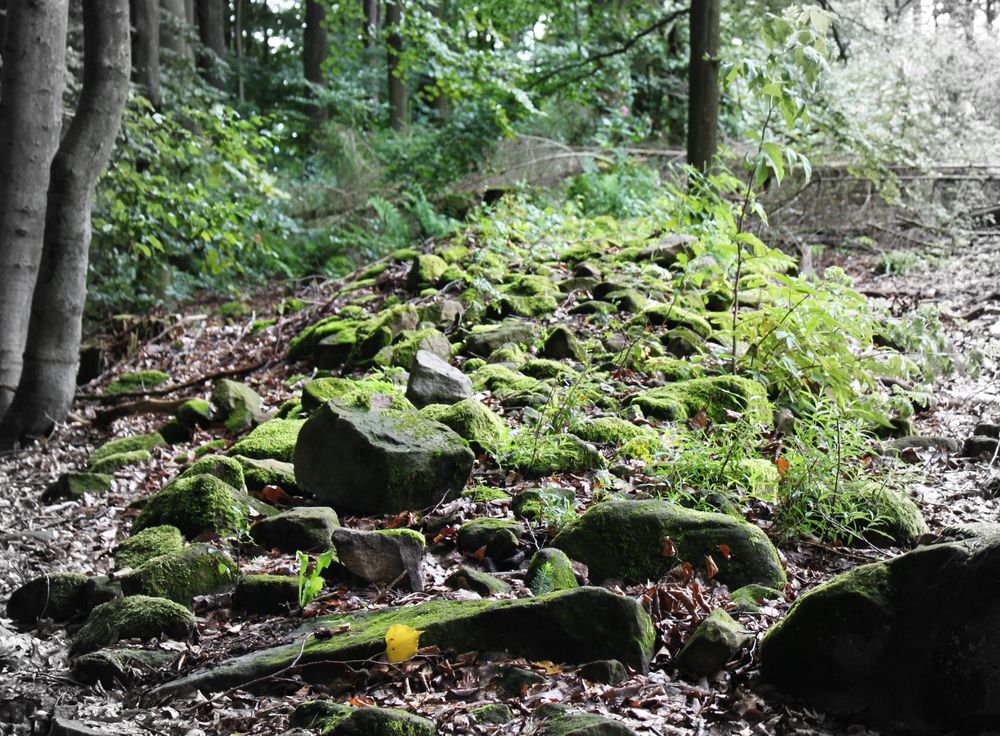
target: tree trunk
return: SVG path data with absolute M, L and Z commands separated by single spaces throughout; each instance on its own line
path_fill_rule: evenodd
M 206 82 L 219 89 L 224 89 L 225 85 L 220 66 L 220 62 L 225 58 L 226 51 L 225 42 L 225 25 L 224 18 L 225 14 L 226 0 L 197 0 L 196 6 L 199 36 L 204 47 L 204 52 L 199 60 L 199 64 Z
M 406 85 L 399 72 L 400 59 L 403 48 L 403 41 L 399 29 L 402 19 L 402 6 L 403 0 L 387 0 L 386 11 L 387 51 L 388 88 L 389 92 L 389 120 L 391 128 L 399 132 L 406 128 L 408 120 L 408 99 Z
M 145 91 L 147 97 L 156 109 L 161 107 L 159 54 L 160 40 L 160 16 L 158 0 L 130 0 L 130 7 L 132 30 L 132 81 Z
M 66 417 L 74 396 L 91 235 L 91 207 L 97 179 L 110 157 L 128 94 L 130 61 L 129 0 L 84 0 L 84 79 L 77 112 L 52 164 L 52 174 L 48 195 L 41 273 L 33 296 L 29 335 L 24 356 L 24 368 L 13 404 L 0 427 L 0 446 L 9 446 L 23 437 L 45 434 Z
M 304 76 L 309 85 L 307 96 L 312 98 L 316 96 L 316 88 L 324 86 L 324 79 L 322 67 L 327 55 L 328 46 L 326 25 L 326 7 L 321 0 L 306 0 L 305 9 L 305 25 L 303 41 L 303 58 Z M 321 103 L 309 105 L 309 116 L 315 122 L 323 122 L 326 118 L 326 107 Z
M 6 36 L 7 5 L 7 0 L 0 0 L 0 65 L 2 65 L 3 59 L 5 38 Z
M 438 119 L 438 124 L 442 126 L 446 125 L 449 121 L 451 112 L 449 99 L 438 86 L 438 94 L 433 103 Z M 438 0 L 433 12 L 439 20 L 444 24 L 448 22 L 450 6 L 449 0 Z M 512 40 L 512 44 L 516 46 L 516 42 Z
M 234 48 L 236 59 L 237 85 L 237 96 L 240 103 L 245 102 L 244 54 L 243 32 L 245 19 L 245 0 L 235 0 Z
M 61 128 L 68 12 L 68 0 L 41 2 L 15 0 L 8 4 L 8 32 L 2 55 L 4 60 L 0 85 L 0 254 L 0 420 L 9 406 L 21 374 L 22 359 L 44 235 L 46 194 L 50 176 L 50 165 L 58 147 Z
M 719 86 L 720 0 L 693 0 L 690 12 L 690 49 L 687 159 L 689 164 L 706 173 L 711 169 L 717 150 L 717 135 L 720 97 Z
M 161 45 L 165 48 L 172 50 L 180 57 L 190 60 L 194 59 L 193 52 L 182 30 L 177 29 L 188 29 L 192 27 L 188 16 L 186 0 L 160 0 L 161 8 L 172 17 L 168 26 L 161 29 Z
M 363 16 L 362 33 L 362 37 L 364 41 L 365 47 L 369 49 L 374 48 L 377 44 L 379 20 L 379 4 L 378 0 L 361 0 Z

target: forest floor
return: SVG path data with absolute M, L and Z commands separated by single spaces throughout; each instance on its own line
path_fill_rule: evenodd
M 68 632 L 44 620 L 34 630 L 22 631 L 0 617 L 0 734 L 43 734 L 53 716 L 88 722 L 99 734 L 277 734 L 287 729 L 290 712 L 303 700 L 324 695 L 351 696 L 351 704 L 399 707 L 431 717 L 441 733 L 535 733 L 526 715 L 538 702 L 559 701 L 590 712 L 609 714 L 641 734 L 865 734 L 877 732 L 761 696 L 753 691 L 756 664 L 753 646 L 714 681 L 686 682 L 669 667 L 670 658 L 706 611 L 677 614 L 648 676 L 633 676 L 618 685 L 596 685 L 552 665 L 543 682 L 514 697 L 500 696 L 489 684 L 497 665 L 488 659 L 423 657 L 399 667 L 374 666 L 332 689 L 291 679 L 271 682 L 262 694 L 237 689 L 147 705 L 141 698 L 151 683 L 127 690 L 80 686 L 68 676 Z M 26 581 L 47 572 L 64 569 L 96 576 L 114 571 L 112 553 L 138 512 L 130 503 L 159 489 L 210 435 L 197 434 L 190 445 L 154 449 L 152 464 L 119 471 L 110 493 L 52 505 L 40 504 L 39 494 L 65 470 L 84 467 L 90 450 L 107 440 L 110 432 L 94 425 L 96 402 L 80 401 L 71 420 L 46 442 L 0 457 L 0 602 Z M 906 275 L 880 275 L 881 253 L 827 252 L 825 263 L 839 262 L 855 277 L 857 288 L 899 317 L 929 303 L 938 306 L 957 370 L 934 381 L 935 409 L 916 418 L 917 433 L 965 440 L 979 421 L 1000 421 L 1000 386 L 996 342 L 1000 337 L 1000 239 L 985 237 L 966 245 L 923 253 Z M 252 316 L 236 322 L 200 316 L 206 305 L 191 305 L 180 319 L 141 346 L 119 370 L 160 369 L 179 382 L 241 365 L 267 364 L 247 374 L 270 407 L 292 396 L 284 382 L 295 371 L 277 350 L 301 325 L 296 315 L 282 316 L 270 332 L 250 335 Z M 933 532 L 956 522 L 1000 521 L 1000 472 L 993 462 L 972 462 L 941 451 L 918 450 L 907 457 L 925 473 L 914 494 Z M 180 653 L 179 671 L 285 640 L 302 619 L 242 618 L 232 614 L 225 596 L 207 596 L 196 601 L 197 637 L 189 643 L 163 641 L 159 647 Z M 781 547 L 794 596 L 844 570 L 895 554 L 896 550 L 837 546 L 806 541 Z M 449 567 L 461 559 L 457 551 L 426 561 L 427 591 L 408 594 L 382 588 L 329 590 L 314 612 L 323 613 L 374 605 L 399 604 L 456 594 L 442 586 Z M 516 720 L 502 727 L 474 726 L 469 714 L 475 705 L 503 700 L 511 706 Z M 116 436 L 152 431 L 163 419 L 147 415 L 116 419 L 109 431 Z M 755 633 L 763 632 L 788 609 L 785 600 L 740 623 Z M 292 560 L 266 559 L 247 562 L 256 571 L 296 573 Z M 315 285 L 294 294 L 316 305 L 326 301 L 330 285 Z M 284 295 L 274 292 L 259 295 L 255 302 L 263 314 Z M 723 601 L 725 594 L 708 587 L 703 592 L 708 607 Z M 968 355 L 983 355 L 981 369 L 969 366 Z M 641 597 L 641 586 L 623 591 Z

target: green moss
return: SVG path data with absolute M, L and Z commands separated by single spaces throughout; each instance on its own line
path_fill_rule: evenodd
M 226 448 L 226 441 L 220 438 L 218 439 L 212 440 L 194 449 L 194 455 L 196 459 L 207 454 L 221 451 Z
M 414 248 L 408 247 L 406 248 L 402 248 L 395 251 L 391 254 L 392 259 L 397 263 L 405 263 L 410 262 L 421 255 L 421 252 Z
M 462 491 L 462 496 L 468 498 L 478 503 L 487 503 L 497 501 L 510 501 L 510 495 L 506 492 L 500 489 L 487 486 L 478 485 Z
M 99 495 L 107 492 L 110 488 L 111 484 L 114 479 L 112 475 L 97 473 L 63 473 L 58 480 L 48 486 L 41 497 L 42 503 L 51 503 L 61 500 L 80 500 L 86 494 Z
M 74 680 L 90 685 L 99 683 L 106 688 L 127 688 L 138 683 L 151 674 L 163 674 L 178 661 L 179 655 L 175 652 L 168 651 L 125 648 L 108 648 L 79 656 L 71 661 L 70 668 Z
M 660 375 L 667 381 L 683 381 L 701 377 L 704 372 L 701 366 L 682 359 L 661 356 L 648 358 L 641 365 L 641 372 Z
M 487 362 L 493 364 L 507 363 L 519 366 L 527 360 L 527 354 L 520 346 L 512 343 L 508 343 L 494 350 L 487 358 Z
M 571 710 L 564 705 L 552 703 L 547 703 L 536 709 L 534 716 L 541 721 L 541 727 L 535 732 L 540 736 L 583 736 L 592 734 L 596 736 L 637 736 L 634 732 L 619 722 L 598 715 Z
M 271 459 L 254 459 L 235 455 L 232 459 L 238 462 L 242 468 L 246 486 L 251 491 L 259 491 L 268 486 L 277 486 L 290 493 L 294 493 L 298 491 L 293 464 Z
M 758 613 L 760 609 L 761 602 L 767 600 L 780 600 L 785 596 L 782 592 L 767 586 L 756 584 L 750 584 L 739 588 L 731 592 L 729 597 L 731 602 L 736 605 L 737 610 L 741 612 Z
M 138 595 L 124 598 L 99 605 L 90 614 L 85 624 L 73 637 L 71 652 L 75 654 L 89 652 L 128 638 L 148 639 L 164 635 L 176 639 L 187 638 L 195 622 L 194 616 L 187 608 L 169 600 Z
M 570 589 L 578 587 L 578 583 L 570 560 L 562 550 L 551 548 L 546 548 L 538 551 L 532 558 L 525 574 L 525 582 L 535 595 L 543 595 L 554 591 Z
M 376 530 L 376 533 L 413 541 L 417 543 L 422 547 L 426 547 L 426 540 L 425 535 L 413 529 L 405 528 L 400 528 L 396 529 L 390 529 Z
M 293 462 L 295 447 L 299 431 L 306 421 L 302 419 L 272 419 L 258 426 L 245 437 L 232 446 L 226 454 L 237 455 L 258 459 L 274 459 L 285 462 Z
M 251 501 L 245 493 L 230 486 L 215 476 L 209 475 L 198 475 L 175 480 L 150 499 L 133 525 L 133 531 L 165 524 L 176 526 L 186 538 L 191 539 L 205 532 L 215 532 L 223 535 L 240 531 L 246 527 L 251 507 L 260 512 L 266 505 Z
M 773 409 L 768 401 L 765 388 L 752 380 L 736 376 L 722 376 L 688 380 L 642 392 L 633 398 L 630 403 L 639 406 L 647 416 L 675 421 L 688 419 L 704 409 L 712 423 L 722 423 L 731 421 L 730 411 L 741 415 L 746 421 L 769 426 L 773 420 Z
M 716 609 L 702 621 L 677 655 L 674 661 L 675 666 L 685 673 L 696 678 L 711 677 L 721 671 L 731 659 L 735 657 L 752 637 L 724 610 Z
M 432 328 L 418 330 L 401 333 L 399 340 L 392 345 L 390 365 L 410 369 L 419 350 L 426 350 L 446 359 L 450 355 L 451 347 L 447 337 L 436 329 Z
M 123 592 L 127 595 L 143 595 L 167 599 L 188 607 L 192 605 L 194 596 L 217 593 L 231 587 L 234 581 L 237 568 L 231 558 L 216 547 L 204 544 L 197 544 L 178 552 L 164 555 L 151 559 L 121 579 Z
M 647 427 L 641 427 L 618 417 L 601 417 L 577 423 L 573 427 L 574 434 L 587 442 L 620 444 L 633 439 L 656 436 L 656 432 Z
M 353 344 L 359 323 L 358 319 L 350 318 L 346 319 L 341 317 L 328 317 L 307 328 L 290 341 L 288 354 L 289 360 L 296 360 L 312 353 L 318 343 L 323 340 L 343 335 L 348 336 Z
M 115 395 L 129 393 L 139 393 L 167 382 L 170 378 L 169 374 L 156 370 L 145 370 L 123 374 L 109 384 L 105 390 L 105 395 Z
M 148 464 L 152 460 L 152 456 L 150 452 L 146 450 L 136 450 L 129 452 L 125 452 L 104 457 L 100 460 L 91 464 L 90 471 L 96 474 L 109 474 L 122 468 L 134 465 Z
M 575 378 L 579 375 L 574 369 L 567 365 L 551 359 L 532 359 L 526 361 L 520 367 L 521 372 L 530 377 L 540 379 L 562 378 L 566 377 L 571 378 Z
M 654 326 L 665 326 L 669 328 L 683 327 L 691 330 L 701 337 L 706 338 L 710 337 L 713 332 L 711 325 L 701 314 L 674 304 L 656 304 L 645 308 L 632 322 L 636 324 L 648 324 Z
M 434 736 L 437 732 L 434 722 L 401 710 L 371 707 L 350 707 L 327 701 L 312 701 L 303 704 L 297 708 L 291 719 L 291 725 L 319 730 L 322 736 Z
M 179 407 L 176 416 L 177 420 L 187 429 L 192 430 L 196 428 L 210 426 L 212 419 L 212 412 L 211 405 L 207 401 L 200 399 L 193 399 L 186 402 Z
M 376 408 L 386 408 L 396 411 L 412 411 L 414 408 L 402 391 L 389 381 L 373 377 L 369 377 L 358 379 L 331 377 L 318 379 L 310 382 L 303 387 L 302 402 L 305 410 L 311 413 L 332 399 L 337 399 L 344 404 L 359 409 L 370 410 Z
M 97 463 L 112 456 L 143 450 L 147 451 L 157 446 L 162 446 L 166 444 L 163 438 L 159 433 L 154 432 L 147 434 L 130 436 L 109 441 L 92 452 L 89 457 L 89 461 L 91 469 Z
M 513 519 L 479 518 L 463 523 L 458 531 L 457 540 L 459 549 L 469 554 L 474 553 L 482 547 L 486 547 L 486 555 L 494 560 L 499 561 L 509 558 L 517 549 L 519 545 L 519 533 L 523 531 L 522 525 Z
M 228 320 L 236 320 L 244 318 L 250 315 L 252 311 L 252 307 L 248 304 L 238 301 L 232 301 L 220 305 L 217 310 L 217 314 L 221 317 Z
M 523 490 L 515 496 L 511 504 L 512 511 L 518 516 L 537 522 L 562 519 L 572 514 L 575 507 L 575 495 L 572 489 L 553 486 Z
M 668 352 L 677 357 L 686 357 L 703 353 L 705 349 L 705 341 L 690 329 L 682 327 L 678 327 L 670 330 L 660 337 L 661 342 Z
M 114 551 L 114 555 L 117 568 L 136 568 L 154 558 L 179 552 L 184 548 L 184 538 L 176 527 L 169 525 L 162 525 L 143 529 L 122 542 Z
M 44 617 L 59 621 L 69 620 L 86 611 L 89 579 L 85 575 L 74 573 L 62 573 L 58 572 L 37 577 L 14 590 L 7 603 L 7 616 L 20 623 L 33 624 L 40 618 Z
M 449 264 L 457 264 L 465 260 L 469 254 L 469 250 L 466 246 L 455 245 L 438 249 L 435 253 L 442 259 Z
M 450 265 L 441 257 L 431 254 L 421 254 L 412 261 L 407 277 L 407 285 L 409 289 L 416 290 L 426 285 L 439 286 L 444 274 Z
M 504 296 L 490 304 L 487 310 L 489 316 L 498 318 L 509 316 L 516 316 L 528 318 L 544 317 L 556 311 L 559 306 L 559 299 L 550 294 L 538 296 Z
M 919 538 L 930 531 L 919 508 L 904 492 L 889 488 L 882 488 L 874 485 L 862 492 L 870 501 L 870 508 L 873 522 L 861 531 L 864 538 L 876 544 L 892 544 L 907 546 L 915 544 Z
M 236 489 L 243 489 L 246 485 L 242 465 L 235 459 L 220 455 L 210 455 L 197 460 L 182 471 L 178 478 L 185 478 L 200 475 L 211 475 L 220 479 L 230 486 Z
M 526 376 L 503 365 L 490 364 L 477 369 L 471 376 L 475 391 L 490 391 L 492 395 L 502 398 L 519 393 L 532 393 L 537 391 L 544 390 L 544 385 L 537 380 Z
M 496 726 L 508 724 L 514 719 L 510 709 L 507 705 L 500 703 L 489 703 L 469 710 L 477 726 L 478 725 Z
M 501 288 L 505 292 L 513 295 L 524 296 L 541 296 L 553 294 L 559 290 L 551 278 L 532 274 L 514 274 L 509 277 Z
M 480 402 L 473 399 L 466 399 L 451 405 L 435 404 L 427 406 L 419 411 L 422 416 L 444 424 L 479 450 L 493 454 L 497 451 L 506 427 L 502 419 Z
M 523 473 L 526 477 L 538 477 L 559 473 L 582 473 L 603 468 L 605 464 L 603 457 L 591 446 L 573 434 L 545 434 L 537 435 L 529 431 L 522 431 L 515 439 L 503 460 L 504 464 Z
M 261 614 L 286 614 L 298 606 L 298 578 L 294 576 L 263 574 L 243 575 L 238 581 L 233 596 L 233 607 L 237 610 Z

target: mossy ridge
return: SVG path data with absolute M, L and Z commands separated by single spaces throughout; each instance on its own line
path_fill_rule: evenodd
M 91 468 L 103 460 L 113 456 L 140 451 L 148 451 L 155 447 L 167 445 L 164 439 L 159 433 L 154 432 L 146 434 L 136 435 L 115 439 L 105 443 L 93 451 L 89 456 L 88 461 Z
M 305 411 L 311 414 L 332 399 L 336 399 L 345 405 L 353 408 L 367 410 L 386 408 L 396 411 L 414 411 L 415 407 L 405 396 L 403 390 L 387 380 L 376 376 L 368 376 L 359 379 L 334 377 L 320 378 L 306 384 L 302 390 L 302 404 Z
M 709 419 L 716 424 L 732 421 L 729 412 L 740 414 L 744 421 L 769 426 L 773 423 L 773 409 L 767 398 L 765 387 L 755 381 L 737 376 L 719 376 L 688 380 L 642 392 L 631 399 L 630 403 L 640 407 L 647 416 L 674 421 L 689 419 L 700 411 L 705 410 Z
M 109 383 L 104 392 L 107 396 L 129 393 L 138 393 L 160 385 L 170 380 L 170 375 L 162 371 L 156 370 L 145 370 L 123 374 Z
M 255 459 L 273 459 L 285 462 L 293 462 L 295 447 L 299 431 L 305 423 L 305 419 L 272 419 L 255 428 L 245 437 L 236 442 L 228 451 L 227 455 L 239 455 Z
M 121 640 L 131 638 L 148 639 L 164 635 L 177 639 L 186 639 L 195 623 L 194 615 L 184 606 L 165 599 L 136 595 L 102 604 L 93 609 L 83 627 L 77 631 L 72 640 L 71 653 L 76 654 L 90 652 Z
M 162 525 L 146 528 L 134 534 L 117 546 L 113 552 L 117 568 L 136 568 L 154 558 L 178 552 L 184 549 L 184 539 L 179 529 L 170 525 Z
M 122 590 L 128 595 L 140 594 L 152 597 L 167 599 L 191 608 L 194 596 L 221 592 L 233 585 L 237 567 L 231 558 L 219 548 L 204 544 L 197 544 L 182 550 L 150 559 L 132 572 L 122 578 Z

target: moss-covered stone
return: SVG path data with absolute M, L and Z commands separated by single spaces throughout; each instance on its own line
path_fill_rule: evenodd
M 488 356 L 487 363 L 494 364 L 504 364 L 510 367 L 519 367 L 527 360 L 528 354 L 522 347 L 513 343 L 506 343 L 495 350 Z
M 248 525 L 251 512 L 266 515 L 273 513 L 273 509 L 211 475 L 197 475 L 175 480 L 158 493 L 149 499 L 140 515 L 133 524 L 134 531 L 165 524 L 176 526 L 186 538 L 191 539 L 205 532 L 212 532 L 224 535 L 240 531 Z
M 461 495 L 477 503 L 505 502 L 509 502 L 511 497 L 507 492 L 501 489 L 481 485 L 465 489 Z
M 737 612 L 756 613 L 760 611 L 761 604 L 767 600 L 781 600 L 785 595 L 780 591 L 770 587 L 757 584 L 751 584 L 743 586 L 732 591 L 729 596 L 730 600 L 736 607 Z
M 560 550 L 552 548 L 544 548 L 535 553 L 530 562 L 525 575 L 525 582 L 535 595 L 543 595 L 554 591 L 570 589 L 578 587 L 578 583 L 570 560 L 565 553 Z
M 446 299 L 442 301 L 423 306 L 420 310 L 420 317 L 421 323 L 427 323 L 442 329 L 454 326 L 461 318 L 465 311 L 461 303 L 455 300 Z
M 687 675 L 697 678 L 711 677 L 724 669 L 726 665 L 753 638 L 727 613 L 721 609 L 716 609 L 702 621 L 677 655 L 674 661 L 675 666 Z
M 523 432 L 517 437 L 504 461 L 506 465 L 519 471 L 527 477 L 535 478 L 560 473 L 578 474 L 603 468 L 605 464 L 604 459 L 594 447 L 572 434 L 546 434 L 537 435 L 531 432 Z
M 185 478 L 201 475 L 211 475 L 218 478 L 233 488 L 240 490 L 246 487 L 243 467 L 236 459 L 222 455 L 209 455 L 200 458 L 186 467 L 178 477 Z
M 480 571 L 468 566 L 463 565 L 445 579 L 445 585 L 455 589 L 471 590 L 483 597 L 489 597 L 510 592 L 511 586 L 497 577 L 488 573 Z
M 459 528 L 457 536 L 458 548 L 467 554 L 473 554 L 485 547 L 485 554 L 493 560 L 500 561 L 510 558 L 516 551 L 520 543 L 519 536 L 523 531 L 521 524 L 512 519 L 481 518 L 468 521 Z
M 233 607 L 237 610 L 253 613 L 268 615 L 286 614 L 298 606 L 298 579 L 294 576 L 263 574 L 243 575 L 237 582 L 233 597 Z
M 409 370 L 413 364 L 417 352 L 421 350 L 427 351 L 446 361 L 451 356 L 451 345 L 446 336 L 434 328 L 403 332 L 391 347 L 391 356 L 388 364 Z
M 90 471 L 95 474 L 110 474 L 116 471 L 129 466 L 148 464 L 152 459 L 151 453 L 147 450 L 136 450 L 129 452 L 124 452 L 104 457 L 100 460 L 92 463 L 90 466 Z
M 620 684 L 627 679 L 627 671 L 623 664 L 617 660 L 599 660 L 585 664 L 579 668 L 578 673 L 581 677 L 593 682 L 615 686 Z
M 585 441 L 606 444 L 619 444 L 638 438 L 656 436 L 656 432 L 647 427 L 641 427 L 618 417 L 599 417 L 594 419 L 580 422 L 573 426 L 573 433 Z
M 210 426 L 213 419 L 213 415 L 211 405 L 207 401 L 200 399 L 192 399 L 182 404 L 178 409 L 176 415 L 177 420 L 188 430 L 193 430 L 197 428 Z
M 74 679 L 82 683 L 90 685 L 100 683 L 104 688 L 125 687 L 132 686 L 146 677 L 160 673 L 174 665 L 180 655 L 175 652 L 153 649 L 108 648 L 76 657 L 71 663 L 71 673 Z
M 563 360 L 570 359 L 582 362 L 586 360 L 586 351 L 574 333 L 564 325 L 557 325 L 551 330 L 544 343 L 542 353 L 545 357 L 555 360 Z
M 125 639 L 137 638 L 145 640 L 163 635 L 175 639 L 187 639 L 195 620 L 190 610 L 170 600 L 137 595 L 124 598 L 99 605 L 92 611 L 83 627 L 77 631 L 72 640 L 71 653 L 76 654 L 91 652 Z
M 236 455 L 257 459 L 273 459 L 285 462 L 293 462 L 298 434 L 305 421 L 301 419 L 272 419 L 257 427 L 231 447 L 227 454 Z
M 152 558 L 121 579 L 123 592 L 127 595 L 143 595 L 171 600 L 182 605 L 190 607 L 195 596 L 217 593 L 232 587 L 237 570 L 236 565 L 228 555 L 216 546 L 204 544 L 195 544 L 181 551 Z
M 705 349 L 705 341 L 693 331 L 684 327 L 679 327 L 670 330 L 660 336 L 661 343 L 671 355 L 680 358 L 701 354 Z
M 333 531 L 340 526 L 339 518 L 334 510 L 328 507 L 296 507 L 259 521 L 251 530 L 251 535 L 256 543 L 267 549 L 276 549 L 290 554 L 298 550 L 305 551 L 324 551 L 331 547 Z
M 704 372 L 701 366 L 686 360 L 663 356 L 650 357 L 642 362 L 640 367 L 642 372 L 660 377 L 664 380 L 671 382 L 684 381 L 702 377 Z
M 659 579 L 679 562 L 688 561 L 698 570 L 704 569 L 706 555 L 711 555 L 718 567 L 717 579 L 733 587 L 757 582 L 772 587 L 782 587 L 786 579 L 776 550 L 763 532 L 751 524 L 727 515 L 688 510 L 664 501 L 647 500 L 643 501 L 610 501 L 595 505 L 565 527 L 551 544 L 589 567 L 591 580 L 619 579 L 634 582 Z M 720 544 L 729 550 L 728 557 L 720 553 Z M 665 555 L 665 547 L 673 547 L 674 555 Z
M 873 486 L 862 493 L 870 500 L 873 521 L 862 530 L 862 534 L 865 539 L 876 544 L 890 544 L 902 546 L 911 546 L 930 530 L 918 506 L 904 492 L 889 488 Z
M 329 370 L 339 367 L 347 361 L 353 352 L 358 339 L 357 329 L 352 322 L 352 326 L 341 329 L 332 334 L 328 334 L 316 341 L 312 349 L 312 355 L 317 368 Z
M 308 327 L 290 341 L 288 356 L 290 360 L 296 360 L 313 353 L 317 345 L 325 339 L 336 339 L 346 336 L 350 345 L 353 345 L 359 323 L 357 319 L 343 316 L 335 316 L 326 318 Z
M 430 254 L 421 254 L 414 259 L 407 275 L 407 286 L 412 292 L 426 286 L 438 286 L 449 266 L 448 262 L 436 255 Z
M 161 525 L 147 528 L 142 530 L 125 540 L 115 548 L 114 555 L 117 568 L 137 568 L 156 557 L 180 553 L 183 549 L 185 544 L 183 536 L 176 527 L 168 525 Z
M 311 701 L 303 704 L 297 708 L 291 719 L 291 725 L 320 730 L 321 736 L 435 736 L 437 730 L 433 721 L 400 710 L 372 707 L 353 707 L 337 704 L 330 701 Z
M 7 616 L 18 623 L 31 624 L 43 617 L 59 621 L 69 620 L 87 611 L 87 598 L 88 579 L 85 575 L 73 573 L 53 573 L 33 579 L 13 591 L 7 603 Z
M 424 534 L 416 530 L 407 528 L 393 528 L 377 530 L 374 533 L 411 541 L 421 547 L 426 547 L 426 539 Z
M 299 490 L 295 481 L 294 468 L 293 464 L 271 459 L 257 459 L 234 456 L 232 459 L 238 462 L 242 468 L 247 489 L 255 492 L 260 491 L 267 486 L 274 486 L 279 487 L 291 494 L 297 494 Z
M 42 503 L 52 503 L 63 500 L 69 500 L 73 501 L 82 499 L 85 494 L 100 495 L 108 491 L 114 479 L 112 475 L 99 473 L 82 473 L 70 472 L 62 475 L 45 489 L 41 497 Z
M 260 396 L 249 386 L 227 379 L 222 379 L 214 387 L 211 396 L 211 402 L 226 428 L 231 432 L 238 433 L 264 421 L 264 416 Z
M 496 726 L 504 725 L 509 723 L 514 719 L 511 710 L 507 705 L 500 703 L 489 703 L 472 709 L 470 714 L 477 725 Z
M 170 380 L 170 375 L 164 372 L 156 370 L 146 370 L 122 374 L 105 388 L 105 395 L 116 395 L 130 393 L 140 393 L 160 385 Z
M 149 434 L 137 435 L 112 440 L 102 445 L 91 453 L 88 459 L 89 464 L 92 470 L 96 464 L 113 456 L 151 450 L 152 448 L 166 444 L 162 436 L 154 432 Z M 146 460 L 148 463 L 149 455 Z
M 306 384 L 302 390 L 302 401 L 304 410 L 311 414 L 332 399 L 336 399 L 344 405 L 366 410 L 387 408 L 396 411 L 405 411 L 415 409 L 400 389 L 389 381 L 374 377 L 369 377 L 358 379 L 330 377 L 317 379 Z
M 633 321 L 634 323 L 655 326 L 664 326 L 670 329 L 680 327 L 687 328 L 699 336 L 706 339 L 712 335 L 713 330 L 710 324 L 701 314 L 674 304 L 656 304 L 646 307 Z
M 193 452 L 195 458 L 200 458 L 207 454 L 221 451 L 225 449 L 227 443 L 222 437 L 205 443 L 195 448 Z
M 602 716 L 572 710 L 562 704 L 547 703 L 537 708 L 533 715 L 539 723 L 537 733 L 541 736 L 636 736 L 635 732 L 618 722 Z
M 474 399 L 467 399 L 451 405 L 435 404 L 427 406 L 420 410 L 421 415 L 449 427 L 459 436 L 469 442 L 476 450 L 494 454 L 499 446 L 506 427 L 502 419 L 480 402 Z
M 640 407 L 647 416 L 674 421 L 689 419 L 703 409 L 713 423 L 731 422 L 730 411 L 740 415 L 748 422 L 769 425 L 773 422 L 773 409 L 768 401 L 765 388 L 752 380 L 736 376 L 721 376 L 689 380 L 645 391 L 635 396 L 630 402 Z
M 525 361 L 519 366 L 519 370 L 524 374 L 532 378 L 541 379 L 554 379 L 563 378 L 574 379 L 578 377 L 578 372 L 568 365 L 549 359 L 530 359 Z
M 474 327 L 471 333 L 466 339 L 464 345 L 464 350 L 471 355 L 485 358 L 503 345 L 509 343 L 520 345 L 528 345 L 534 340 L 534 332 L 531 323 L 515 320 L 509 320 L 499 325 L 484 325 Z
M 505 295 L 490 304 L 487 309 L 488 316 L 495 318 L 500 318 L 513 316 L 527 318 L 534 318 L 543 317 L 551 314 L 559 308 L 559 299 L 551 294 L 532 296 Z
M 553 517 L 565 517 L 568 511 L 572 511 L 575 505 L 575 495 L 572 489 L 553 486 L 545 486 L 541 488 L 523 490 L 515 496 L 511 504 L 511 509 L 516 515 L 536 522 L 540 522 Z
M 651 619 L 634 599 L 597 588 L 580 588 L 537 597 L 515 600 L 434 601 L 412 606 L 324 617 L 311 620 L 309 626 L 341 632 L 326 638 L 309 638 L 248 655 L 183 677 L 152 691 L 150 697 L 161 698 L 200 689 L 204 693 L 235 686 L 267 676 L 295 664 L 305 679 L 328 677 L 330 663 L 367 659 L 381 655 L 385 649 L 384 635 L 392 624 L 405 624 L 421 631 L 420 646 L 436 645 L 447 651 L 506 651 L 515 656 L 576 664 L 613 657 L 641 672 L 647 672 L 656 638 Z

